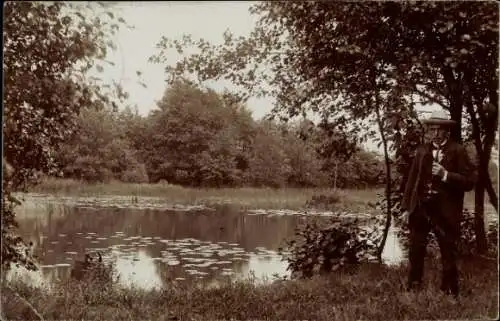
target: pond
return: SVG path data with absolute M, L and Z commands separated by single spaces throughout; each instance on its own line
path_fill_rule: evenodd
M 305 213 L 286 211 L 251 211 L 243 212 L 230 205 L 221 205 L 216 208 L 198 207 L 169 207 L 157 200 L 142 198 L 133 202 L 128 198 L 57 198 L 40 195 L 27 197 L 22 207 L 17 210 L 20 231 L 25 240 L 33 242 L 35 251 L 40 261 L 40 272 L 27 272 L 23 269 L 13 269 L 11 276 L 19 275 L 34 284 L 50 284 L 53 280 L 69 278 L 73 261 L 82 259 L 85 252 L 101 251 L 105 261 L 113 261 L 121 283 L 147 289 L 158 288 L 171 281 L 192 281 L 214 283 L 226 278 L 232 279 L 253 277 L 257 281 L 272 280 L 274 276 L 288 277 L 287 264 L 279 253 L 279 249 L 286 246 L 285 240 L 294 235 L 294 230 L 306 217 Z M 399 263 L 403 257 L 396 235 L 391 231 L 384 256 L 388 264 Z M 329 213 L 306 214 L 328 216 Z

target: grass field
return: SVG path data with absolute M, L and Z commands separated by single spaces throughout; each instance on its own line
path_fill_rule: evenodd
M 149 292 L 131 289 L 122 289 L 111 287 L 100 288 L 95 284 L 62 283 L 57 285 L 53 293 L 49 294 L 22 284 L 12 284 L 3 289 L 2 298 L 3 315 L 6 320 L 31 320 L 38 319 L 26 301 L 46 320 L 251 320 L 432 320 L 454 320 L 463 319 L 498 320 L 498 273 L 496 262 L 469 260 L 461 263 L 462 291 L 463 295 L 457 304 L 438 291 L 440 279 L 439 266 L 432 262 L 426 266 L 426 287 L 419 293 L 409 293 L 404 290 L 406 267 L 393 268 L 377 265 L 362 265 L 356 273 L 336 273 L 307 280 L 291 281 L 278 281 L 268 285 L 258 286 L 250 281 L 223 284 L 218 288 L 207 288 L 170 285 L 165 290 Z

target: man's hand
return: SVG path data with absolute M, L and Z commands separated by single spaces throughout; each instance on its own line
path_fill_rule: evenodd
M 443 178 L 445 174 L 446 171 L 444 167 L 440 164 L 436 162 L 433 162 L 432 169 L 432 174 L 437 176 L 441 178 Z
M 409 223 L 409 212 L 406 210 L 401 213 L 401 221 L 403 226 L 407 226 Z

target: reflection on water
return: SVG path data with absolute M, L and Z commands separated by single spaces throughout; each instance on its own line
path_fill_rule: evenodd
M 162 287 L 163 283 L 161 279 L 156 265 L 150 256 L 142 249 L 137 252 L 137 254 L 134 259 L 131 260 L 119 255 L 116 260 L 116 269 L 120 276 L 119 281 L 120 284 L 126 286 L 140 287 L 148 290 L 153 289 L 158 289 Z
M 282 276 L 289 275 L 289 273 L 286 269 L 287 265 L 283 263 L 280 256 L 271 256 L 267 257 L 258 255 L 251 254 L 248 260 L 248 264 L 244 266 L 242 273 L 244 275 L 248 275 L 252 273 L 251 271 L 255 271 L 253 273 L 258 280 L 270 278 L 275 275 L 278 276 Z
M 197 280 L 211 283 L 228 278 L 236 279 L 254 277 L 258 280 L 287 276 L 286 264 L 277 252 L 279 248 L 285 246 L 285 239 L 293 235 L 295 228 L 304 217 L 293 215 L 288 216 L 248 215 L 239 212 L 230 206 L 223 206 L 215 210 L 177 211 L 173 210 L 77 207 L 54 203 L 34 204 L 28 201 L 17 212 L 22 237 L 33 242 L 42 267 L 38 273 L 24 273 L 23 278 L 32 278 L 31 283 L 40 285 L 69 277 L 71 266 L 75 259 L 81 260 L 85 252 L 100 251 L 105 261 L 114 263 L 121 285 L 135 286 L 147 289 L 159 288 L 169 281 Z M 395 234 L 391 233 L 384 256 L 390 262 L 397 262 L 401 255 Z
M 395 226 L 393 219 L 392 225 L 388 232 L 385 246 L 382 253 L 382 259 L 386 264 L 391 265 L 398 265 L 405 261 L 404 260 L 405 255 L 402 247 L 397 236 L 398 229 Z

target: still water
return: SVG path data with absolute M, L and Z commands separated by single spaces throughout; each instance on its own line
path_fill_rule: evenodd
M 81 201 L 39 198 L 27 200 L 17 211 L 20 231 L 25 240 L 33 242 L 35 251 L 40 261 L 40 272 L 27 272 L 23 269 L 12 272 L 30 282 L 41 285 L 69 277 L 72 264 L 76 260 L 81 260 L 86 252 L 100 251 L 105 261 L 113 261 L 120 282 L 127 286 L 135 286 L 147 289 L 158 288 L 171 281 L 200 281 L 212 283 L 225 278 L 247 278 L 251 276 L 258 281 L 270 280 L 275 276 L 284 277 L 289 275 L 286 262 L 278 252 L 280 248 L 286 246 L 286 239 L 292 236 L 296 227 L 306 219 L 305 215 L 279 214 L 264 211 L 242 212 L 229 205 L 212 208 L 193 207 L 189 208 L 179 208 L 125 204 L 117 202 L 90 200 Z M 391 231 L 384 256 L 385 261 L 390 264 L 400 262 L 402 255 L 396 236 Z

